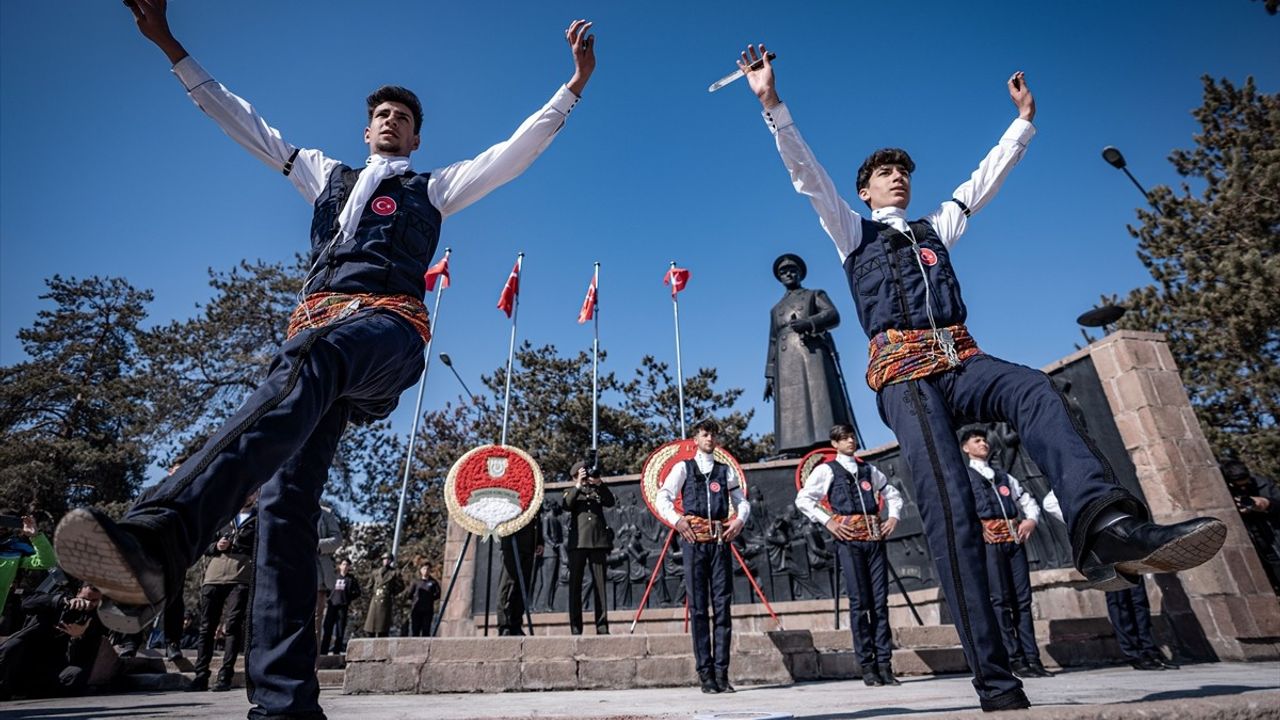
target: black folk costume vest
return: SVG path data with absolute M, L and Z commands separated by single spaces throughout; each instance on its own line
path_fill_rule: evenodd
M 930 328 L 927 312 L 925 274 L 928 278 L 929 298 L 937 328 L 963 324 L 968 316 L 947 250 L 930 224 L 922 219 L 908 223 L 919 246 L 919 259 L 908 236 L 886 224 L 862 218 L 862 242 L 843 262 L 860 324 L 870 339 L 887 330 L 926 330 Z M 925 275 L 920 272 L 923 264 Z
M 877 495 L 872 479 L 870 467 L 864 463 L 858 463 L 856 477 L 846 469 L 837 461 L 833 460 L 825 464 L 832 470 L 833 478 L 828 488 L 827 499 L 833 511 L 839 515 L 866 515 L 877 516 L 879 508 Z
M 685 462 L 685 479 L 681 492 L 682 504 L 685 514 L 713 520 L 725 520 L 729 518 L 729 493 L 728 482 L 730 475 L 728 465 L 716 461 L 710 473 L 705 475 L 699 470 L 695 459 L 690 459 Z
M 995 474 L 992 480 L 988 480 L 972 466 L 967 466 L 978 517 L 982 520 L 1018 520 L 1020 509 L 1014 497 L 1007 473 L 992 467 Z

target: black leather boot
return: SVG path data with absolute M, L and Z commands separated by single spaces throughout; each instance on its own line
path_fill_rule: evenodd
M 895 686 L 902 684 L 894 675 L 890 664 L 887 663 L 878 665 L 878 675 L 883 685 L 890 686 Z
M 1109 591 L 1126 589 L 1135 585 L 1140 574 L 1177 572 L 1198 566 L 1214 556 L 1226 540 L 1226 525 L 1216 518 L 1204 517 L 1166 526 L 1129 516 L 1114 522 L 1102 529 L 1091 534 L 1079 568 L 1094 589 Z
M 736 689 L 730 684 L 727 673 L 728 672 L 716 672 L 716 683 L 721 693 L 735 693 Z
M 721 692 L 719 687 L 712 675 L 699 673 L 699 677 L 702 693 L 715 694 Z

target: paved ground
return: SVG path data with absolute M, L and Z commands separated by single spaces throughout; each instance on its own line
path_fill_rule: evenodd
M 344 695 L 328 689 L 321 700 L 330 719 L 387 720 L 394 718 L 426 718 L 444 720 L 511 718 L 709 718 L 741 720 L 772 717 L 793 717 L 797 720 L 851 720 L 928 717 L 980 717 L 968 677 L 909 678 L 898 688 L 867 688 L 858 681 L 817 682 L 790 686 L 741 688 L 735 695 L 707 696 L 692 688 L 647 690 L 534 692 L 499 694 L 439 695 Z M 1280 663 L 1193 665 L 1178 671 L 1146 672 L 1117 668 L 1063 673 L 1056 678 L 1029 680 L 1026 691 L 1037 707 L 1030 711 L 985 717 L 1061 720 L 1144 718 L 1183 720 L 1194 718 L 1280 718 Z M 221 694 L 170 692 L 87 697 L 44 701 L 14 701 L 0 705 L 0 718 L 22 718 L 31 720 L 121 718 L 184 720 L 219 720 L 244 717 L 249 706 L 242 691 Z

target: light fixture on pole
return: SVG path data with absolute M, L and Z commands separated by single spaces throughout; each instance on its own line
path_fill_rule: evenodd
M 463 380 L 454 366 L 449 355 L 445 353 L 440 353 L 439 358 L 444 365 L 450 369 L 461 385 L 466 393 L 469 402 L 474 404 L 474 396 L 466 385 L 464 380 Z

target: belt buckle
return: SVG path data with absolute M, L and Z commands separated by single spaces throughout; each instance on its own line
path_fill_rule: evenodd
M 950 366 L 954 367 L 959 365 L 958 354 L 956 350 L 954 337 L 951 331 L 947 328 L 943 328 L 933 330 L 934 339 L 939 343 L 944 356 Z

